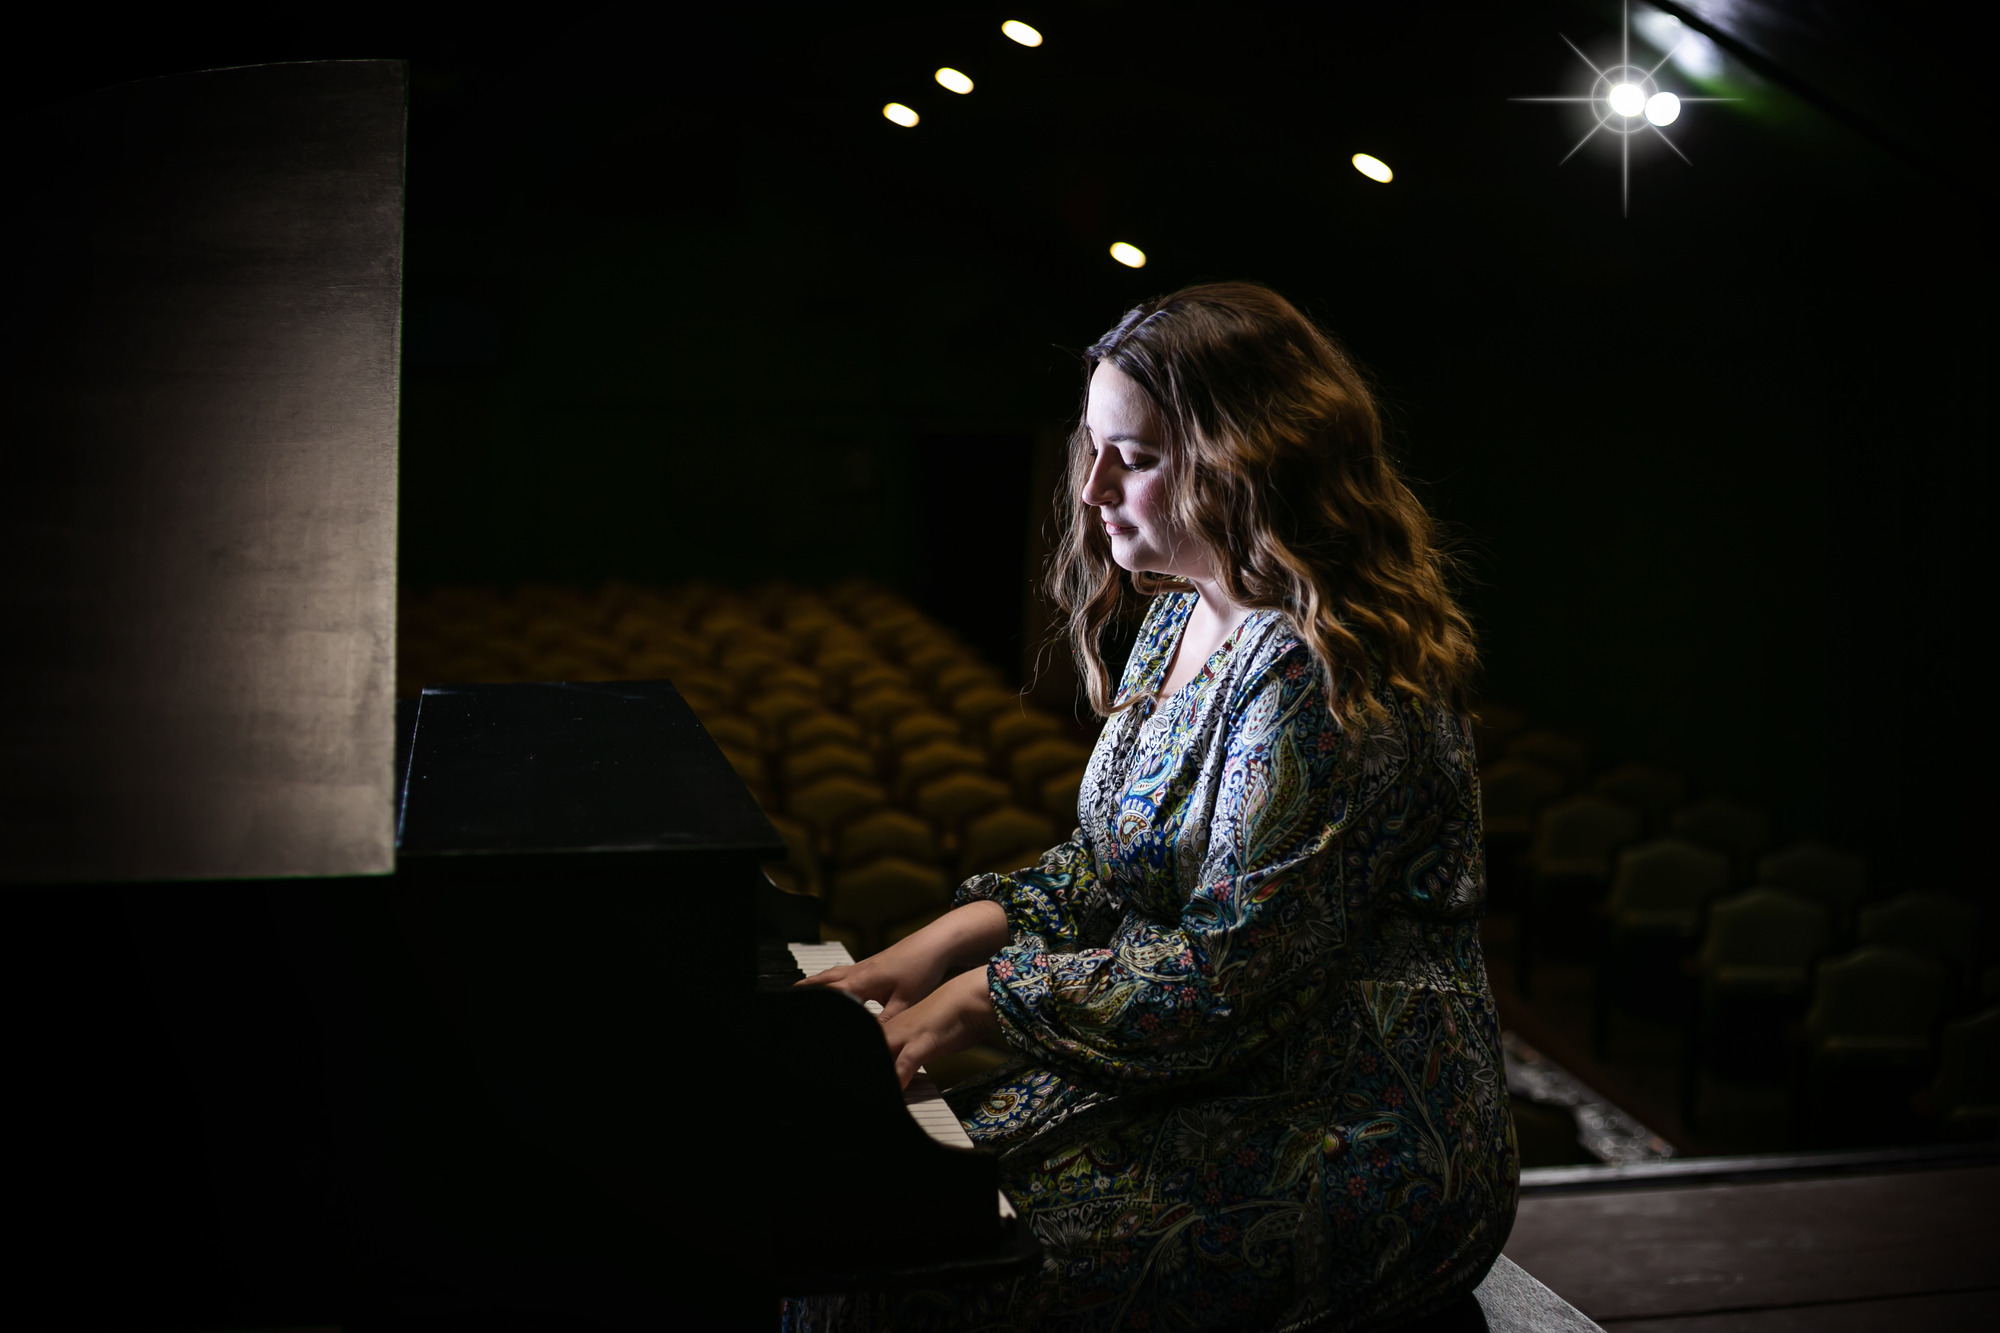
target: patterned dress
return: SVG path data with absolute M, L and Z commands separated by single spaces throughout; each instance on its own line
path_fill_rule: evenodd
M 1015 1060 L 948 1093 L 974 1142 L 1000 1155 L 1001 1181 L 1046 1249 L 1038 1275 L 991 1287 L 793 1304 L 785 1322 L 797 1328 L 1371 1330 L 1435 1309 L 1476 1285 L 1500 1250 L 1513 1220 L 1518 1172 L 1494 1011 L 1478 939 L 1484 880 L 1474 756 L 1466 720 L 1375 682 L 1389 723 L 1343 730 L 1328 710 L 1321 675 L 1284 616 L 1256 611 L 1176 696 L 1116 712 L 1101 734 L 1081 789 L 1078 831 L 1029 870 L 968 880 L 957 901 L 994 900 L 1007 911 L 1012 940 L 988 964 L 989 993 Z M 1157 692 L 1196 600 L 1186 592 L 1156 597 L 1121 680 L 1121 698 Z

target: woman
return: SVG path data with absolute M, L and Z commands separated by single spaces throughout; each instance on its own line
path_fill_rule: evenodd
M 884 1004 L 884 1032 L 904 1080 L 922 1063 L 982 1039 L 1001 1039 L 1019 1058 L 949 1093 L 973 1141 L 999 1155 L 1003 1183 L 1046 1249 L 1039 1275 L 990 1289 L 793 1304 L 790 1321 L 804 1327 L 1365 1329 L 1389 1326 L 1444 1305 L 1479 1282 L 1503 1244 L 1515 1209 L 1517 1171 L 1494 1013 L 1477 935 L 1484 883 L 1473 749 L 1461 702 L 1475 661 L 1469 625 L 1448 594 L 1430 520 L 1389 462 L 1372 397 L 1346 356 L 1281 296 L 1252 284 L 1212 284 L 1138 306 L 1088 352 L 1087 410 L 1072 446 L 1070 526 L 1051 576 L 1094 707 L 1108 717 L 1082 785 L 1076 834 L 1030 869 L 968 880 L 947 916 L 876 956 L 811 979 Z M 1125 598 L 1126 578 L 1150 604 L 1115 692 L 1096 645 Z

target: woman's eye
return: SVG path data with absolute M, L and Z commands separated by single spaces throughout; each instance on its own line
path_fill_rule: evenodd
M 1151 468 L 1158 461 L 1151 457 L 1140 456 L 1125 460 L 1125 467 L 1129 470 L 1137 471 Z

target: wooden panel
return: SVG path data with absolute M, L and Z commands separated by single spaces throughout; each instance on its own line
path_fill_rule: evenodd
M 391 778 L 396 561 L 397 414 L 405 79 L 402 62 L 355 60 L 244 67 L 128 83 L 37 112 L 10 126 L 12 206 L 0 216 L 0 266 L 8 295 L 0 335 L 0 398 L 9 475 L 0 495 L 0 617 L 9 638 L 0 665 L 0 880 L 30 883 L 386 873 L 392 869 Z
M 1992 1283 L 1993 1257 L 2000 1249 L 1999 1167 L 1983 1167 L 1784 1182 L 1532 1196 L 1523 1200 L 1506 1255 L 1599 1322 L 1906 1296 L 1978 1288 Z

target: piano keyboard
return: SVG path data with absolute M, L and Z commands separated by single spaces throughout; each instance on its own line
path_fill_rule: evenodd
M 928 1073 L 921 1066 L 904 1090 L 904 1100 L 914 1121 L 935 1141 L 949 1147 L 971 1149 L 973 1144 Z M 831 967 L 851 964 L 853 960 L 845 946 L 838 942 L 788 943 L 788 949 L 802 972 L 810 976 Z M 999 1211 L 1003 1219 L 1014 1220 L 1016 1212 L 1003 1190 L 999 1196 Z M 863 1001 L 869 1012 L 879 1015 L 883 1008 L 877 1001 Z

